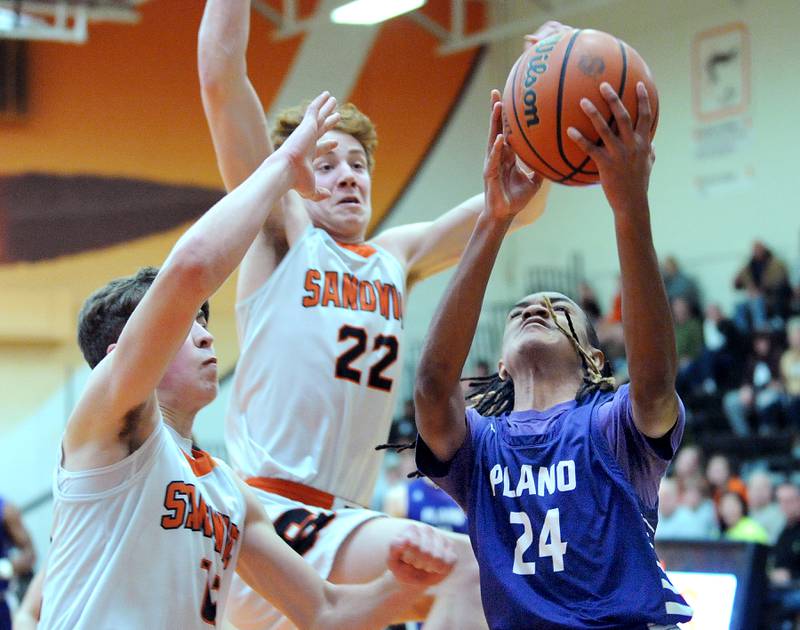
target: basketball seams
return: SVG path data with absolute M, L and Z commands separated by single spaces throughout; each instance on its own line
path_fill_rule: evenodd
M 566 74 L 569 63 L 569 59 L 573 48 L 582 30 L 578 29 L 571 37 L 566 48 L 561 64 L 557 94 L 556 123 L 555 127 L 556 139 L 559 153 L 564 163 L 574 171 L 567 175 L 562 175 L 565 181 L 571 177 L 576 173 L 575 167 L 567 157 L 564 150 L 561 130 L 562 114 L 563 96 Z
M 598 171 L 584 170 L 584 168 L 592 159 L 588 156 L 576 167 L 569 163 L 569 165 L 573 168 L 572 172 L 557 183 L 567 183 L 571 181 L 583 185 L 596 183 L 596 180 L 587 182 L 574 178 L 576 174 L 593 175 L 592 176 L 600 175 Z M 627 79 L 627 71 L 628 61 L 626 49 L 626 44 L 617 38 L 615 39 L 619 45 L 622 65 L 619 85 L 617 92 L 621 100 L 624 95 Z M 559 135 L 559 148 L 561 148 L 560 117 L 560 106 L 558 111 L 559 117 L 558 131 Z M 612 112 L 606 122 L 609 126 L 612 124 L 614 117 Z M 562 66 L 562 77 L 565 73 L 566 65 L 566 60 L 563 68 Z M 559 87 L 559 97 L 560 95 L 561 84 Z M 599 138 L 596 144 L 600 144 Z
M 538 152 L 533 146 L 524 132 L 518 116 L 517 96 L 519 68 L 524 65 L 523 61 L 527 59 L 527 54 L 519 59 L 512 70 L 513 74 L 511 90 L 511 99 L 513 106 L 513 118 L 519 135 L 531 151 L 541 163 L 543 165 L 554 173 L 559 177 L 564 177 L 564 174 L 559 171 L 549 164 Z

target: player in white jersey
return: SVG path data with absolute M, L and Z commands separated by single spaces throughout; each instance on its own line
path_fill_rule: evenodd
M 87 387 L 67 423 L 54 482 L 54 518 L 51 549 L 43 588 L 41 626 L 49 629 L 206 628 L 220 623 L 234 571 L 282 610 L 300 627 L 373 628 L 391 622 L 391 608 L 445 577 L 456 559 L 444 540 L 431 531 L 408 531 L 405 539 L 398 537 L 387 561 L 399 581 L 389 572 L 367 585 L 341 587 L 326 583 L 282 542 L 251 490 L 223 463 L 192 447 L 190 437 L 195 414 L 217 395 L 217 373 L 212 337 L 207 330 L 207 299 L 235 269 L 260 228 L 270 205 L 292 187 L 319 199 L 326 193 L 315 185 L 310 165 L 318 138 L 338 120 L 334 100 L 324 93 L 310 105 L 302 123 L 283 148 L 268 158 L 247 181 L 212 208 L 180 238 L 159 272 L 147 267 L 134 276 L 113 281 L 90 297 L 80 315 L 79 342 L 92 371 Z
M 302 203 L 295 194 L 285 197 L 269 216 L 264 228 L 245 258 L 239 278 L 237 312 L 241 351 L 226 428 L 226 442 L 234 465 L 258 491 L 280 534 L 322 574 L 335 582 L 361 582 L 377 576 L 389 539 L 405 522 L 361 508 L 370 498 L 382 458 L 372 449 L 388 436 L 401 365 L 404 304 L 409 285 L 453 264 L 459 258 L 485 201 L 481 193 L 433 221 L 392 228 L 365 242 L 371 207 L 371 173 L 376 137 L 370 121 L 351 104 L 340 108 L 342 122 L 325 136 L 338 141 L 338 148 L 314 160 L 315 180 L 333 192 L 324 202 Z M 249 30 L 250 0 L 207 0 L 199 37 L 199 67 L 203 101 L 225 186 L 233 190 L 272 149 L 262 108 L 247 75 L 245 55 Z M 399 613 L 416 620 L 427 615 L 426 628 L 485 628 L 479 604 L 477 570 L 466 536 L 454 537 L 460 557 L 455 571 L 440 589 L 431 609 L 431 600 L 413 602 Z M 229 619 L 242 630 L 281 627 L 281 617 L 240 584 L 233 584 Z M 542 181 L 511 167 L 504 172 L 510 193 L 528 207 L 517 218 L 517 226 L 533 222 L 543 211 L 545 193 L 537 194 Z M 297 109 L 278 116 L 273 139 L 278 145 L 298 121 Z M 292 534 L 300 522 L 306 527 L 303 537 Z

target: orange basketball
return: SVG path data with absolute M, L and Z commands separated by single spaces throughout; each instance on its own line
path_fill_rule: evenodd
M 611 112 L 599 89 L 601 82 L 608 82 L 619 94 L 635 125 L 638 114 L 636 83 L 641 80 L 647 89 L 653 114 L 650 135 L 654 135 L 658 119 L 658 94 L 649 69 L 636 50 L 609 34 L 594 30 L 570 29 L 548 37 L 532 46 L 521 55 L 510 72 L 503 95 L 503 125 L 505 137 L 522 161 L 543 176 L 555 182 L 576 186 L 598 183 L 599 177 L 595 163 L 567 135 L 567 128 L 574 126 L 590 141 L 599 142 L 598 135 L 579 103 L 582 97 L 589 98 L 608 122 L 612 121 Z

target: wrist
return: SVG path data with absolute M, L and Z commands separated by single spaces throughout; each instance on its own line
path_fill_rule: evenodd
M 504 233 L 509 229 L 515 217 L 507 215 L 496 215 L 488 208 L 481 212 L 478 218 L 477 225 L 481 230 L 486 231 L 488 230 L 493 232 Z
M 626 195 L 611 205 L 615 217 L 645 218 L 649 221 L 649 202 L 647 192 L 643 192 L 630 195 Z

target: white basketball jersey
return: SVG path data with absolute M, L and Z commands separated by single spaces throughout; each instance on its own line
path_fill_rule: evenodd
M 206 629 L 221 622 L 240 547 L 239 539 L 245 516 L 245 500 L 231 470 L 202 451 L 190 449 L 192 444 L 161 422 L 144 444 L 130 456 L 111 466 L 80 472 L 69 472 L 59 466 L 55 474 L 52 542 L 44 583 L 41 628 L 75 630 Z
M 322 229 L 310 227 L 289 251 L 263 287 L 236 306 L 241 352 L 234 380 L 231 404 L 226 422 L 226 444 L 232 465 L 249 477 L 275 477 L 301 483 L 362 505 L 368 506 L 382 458 L 373 448 L 387 439 L 400 378 L 405 272 L 399 261 L 386 251 L 370 244 L 353 247 L 339 245 Z

